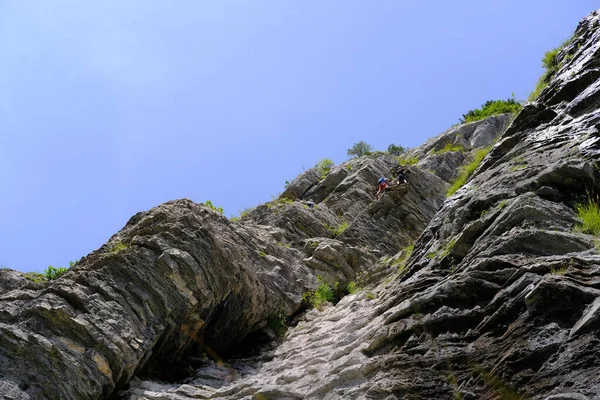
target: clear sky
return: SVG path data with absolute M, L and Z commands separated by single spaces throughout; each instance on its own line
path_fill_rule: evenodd
M 49 265 L 65 265 L 99 247 L 135 213 L 172 199 L 187 197 L 199 203 L 209 199 L 229 216 L 279 195 L 286 182 L 325 157 L 341 163 L 352 144 L 363 139 L 382 151 L 391 143 L 413 148 L 453 125 L 462 114 L 488 100 L 515 96 L 525 100 L 542 72 L 540 60 L 544 52 L 570 36 L 580 19 L 597 7 L 597 1 L 531 0 L 466 1 L 352 0 L 325 1 L 287 0 L 217 1 L 23 0 L 0 2 L 0 266 L 26 271 L 40 271 Z

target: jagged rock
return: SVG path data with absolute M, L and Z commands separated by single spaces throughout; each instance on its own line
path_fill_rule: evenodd
M 599 189 L 597 167 L 600 154 L 597 147 L 599 112 L 593 105 L 599 89 L 594 80 L 580 81 L 577 94 L 568 75 L 587 76 L 586 69 L 598 64 L 600 49 L 599 15 L 595 11 L 578 26 L 576 37 L 587 37 L 573 58 L 563 64 L 558 75 L 535 103 L 524 108 L 467 184 L 445 203 L 416 244 L 413 255 L 408 261 L 408 272 L 401 276 L 397 286 L 391 286 L 385 308 L 386 321 L 368 345 L 369 353 L 389 363 L 402 363 L 404 369 L 416 371 L 425 379 L 412 388 L 423 394 L 435 383 L 441 388 L 449 382 L 444 376 L 431 372 L 437 369 L 455 375 L 457 388 L 478 398 L 503 395 L 533 398 L 587 398 L 600 394 L 600 382 L 592 365 L 596 365 L 598 337 L 594 330 L 599 294 L 594 282 L 598 282 L 600 257 L 594 246 L 594 238 L 572 230 L 579 223 L 572 205 Z M 427 348 L 448 350 L 411 358 L 394 347 L 402 348 L 419 332 L 427 333 L 432 341 Z M 451 340 L 427 323 L 438 315 L 446 315 L 452 305 L 460 311 L 452 312 L 462 321 L 448 327 L 458 335 Z M 431 366 L 430 371 L 420 367 L 423 363 Z M 445 398 L 441 389 L 434 396 Z M 452 391 L 449 387 L 446 397 L 450 398 Z M 450 361 L 444 361 L 444 351 Z
M 468 152 L 475 149 L 491 145 L 509 126 L 511 119 L 510 114 L 503 114 L 478 121 L 453 127 L 440 135 L 429 140 L 424 144 L 408 152 L 406 157 L 415 157 L 419 160 L 417 166 L 436 175 L 445 181 L 450 182 L 456 177 L 458 169 L 466 160 Z M 449 151 L 442 150 L 448 143 L 463 148 L 463 150 Z
M 599 189 L 597 169 L 600 150 L 597 126 L 600 114 L 596 109 L 598 88 L 594 71 L 600 63 L 600 19 L 597 11 L 580 23 L 573 44 L 561 56 L 566 61 L 536 102 L 525 107 L 463 188 L 443 204 L 415 245 L 406 267 L 399 271 L 383 258 L 370 266 L 367 282 L 374 276 L 388 283 L 343 299 L 337 305 L 307 314 L 288 334 L 272 360 L 265 362 L 257 372 L 226 383 L 209 397 L 226 399 L 241 398 L 276 387 L 280 392 L 307 399 L 399 399 L 508 398 L 561 399 L 596 398 L 600 392 L 597 325 L 600 258 L 592 237 L 572 230 L 578 221 L 572 205 L 583 196 Z M 462 160 L 450 153 L 441 161 L 429 152 L 450 142 L 474 146 L 489 141 L 490 134 L 473 137 L 458 137 L 452 130 L 412 152 L 421 159 L 419 165 L 439 165 L 435 173 L 447 180 Z M 311 194 L 326 193 L 327 199 L 319 205 L 357 215 L 353 206 L 363 195 L 343 186 L 352 177 L 345 177 L 336 188 L 313 186 Z M 387 205 L 391 197 L 368 207 L 375 220 L 394 208 Z M 132 398 L 155 399 L 154 395 L 141 387 L 132 390 Z M 456 129 L 474 133 L 473 125 Z M 364 181 L 377 178 L 379 170 Z
M 232 223 L 214 211 L 188 200 L 173 201 L 133 216 L 123 229 L 98 250 L 79 261 L 78 265 L 54 282 L 32 283 L 15 271 L 0 271 L 0 376 L 31 398 L 104 398 L 137 375 L 143 376 L 173 365 L 198 348 L 210 349 L 213 354 L 225 354 L 253 335 L 269 335 L 264 330 L 267 319 L 273 315 L 291 315 L 300 310 L 304 293 L 316 287 L 318 274 L 343 288 L 360 272 L 376 261 L 371 249 L 393 253 L 417 237 L 442 202 L 444 186 L 438 178 L 415 170 L 418 180 L 405 195 L 384 195 L 385 205 L 370 214 L 369 207 L 374 201 L 373 190 L 379 174 L 388 174 L 397 164 L 393 158 L 383 156 L 354 161 L 357 169 L 334 168 L 328 176 L 310 187 L 311 195 L 318 199 L 328 196 L 328 200 L 310 208 L 302 201 L 280 200 L 258 207 L 237 223 Z M 314 179 L 312 169 L 298 181 Z M 398 230 L 401 224 L 411 225 L 406 229 Z M 177 393 L 195 391 L 187 387 Z M 280 392 L 265 389 L 267 394 Z M 77 382 L 84 375 L 85 382 Z
M 0 294 L 12 290 L 25 286 L 28 282 L 24 277 L 22 273 L 6 268 L 0 268 Z

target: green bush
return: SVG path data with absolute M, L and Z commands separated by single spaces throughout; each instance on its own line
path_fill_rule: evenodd
M 253 211 L 255 207 L 249 207 L 242 210 L 238 210 L 239 215 L 237 216 L 231 216 L 229 221 L 236 222 L 245 217 L 252 211 Z M 268 202 L 266 206 L 270 208 L 271 205 Z
M 400 274 L 405 271 L 406 266 L 406 262 L 410 257 L 411 256 L 414 249 L 414 243 L 406 247 L 401 250 L 404 254 L 396 260 L 394 262 L 392 265 L 396 267 L 398 273 Z
M 349 224 L 345 221 L 343 221 L 338 227 L 334 227 L 329 225 L 325 223 L 325 227 L 332 233 L 334 237 L 336 237 L 342 234 L 349 226 Z
M 560 69 L 561 65 L 558 59 L 559 52 L 573 41 L 574 36 L 564 41 L 560 46 L 545 52 L 542 58 L 542 67 L 546 69 L 539 79 L 533 92 L 529 96 L 527 100 L 532 101 L 536 99 L 544 88 L 548 85 L 550 81 L 559 69 Z
M 399 156 L 404 153 L 405 153 L 407 149 L 402 146 L 398 146 L 394 144 L 390 144 L 387 149 L 387 151 L 390 155 Z
M 207 207 L 211 209 L 220 213 L 221 214 L 223 214 L 224 211 L 222 207 L 217 207 L 213 205 L 213 203 L 209 200 L 208 200 L 203 204 Z
M 351 148 L 347 150 L 347 155 L 351 157 L 359 157 L 370 154 L 374 151 L 373 150 L 372 146 L 363 141 L 354 144 Z
M 358 286 L 355 281 L 350 281 L 346 286 L 345 290 L 344 291 L 345 294 L 353 294 L 357 292 L 358 290 Z
M 34 282 L 43 282 L 53 280 L 58 278 L 66 273 L 71 268 L 75 267 L 79 260 L 78 258 L 74 261 L 69 261 L 69 269 L 61 266 L 57 267 L 49 266 L 41 273 L 33 272 L 28 272 L 24 274 L 24 278 Z
M 316 166 L 318 172 L 321 178 L 321 180 L 323 180 L 331 170 L 334 165 L 334 163 L 331 159 L 327 158 L 324 158 L 319 161 Z
M 396 160 L 399 164 L 404 165 L 414 165 L 418 163 L 419 161 L 419 159 L 417 157 L 413 156 L 408 156 L 406 157 L 396 157 Z
M 463 114 L 460 120 L 461 123 L 468 123 L 484 119 L 491 116 L 506 113 L 517 114 L 523 106 L 513 98 L 510 98 L 506 100 L 488 100 L 478 109 L 470 110 L 465 114 Z
M 25 278 L 31 281 L 39 283 L 39 282 L 43 282 L 47 280 L 45 275 L 40 273 L 32 272 L 28 272 L 24 274 L 24 278 Z
M 287 318 L 282 311 L 270 315 L 267 319 L 267 326 L 278 336 L 283 336 L 287 330 L 288 327 L 286 323 Z
M 565 266 L 561 266 L 563 267 L 551 267 L 550 270 L 551 273 L 557 275 L 564 275 L 567 271 L 567 267 Z
M 578 203 L 575 208 L 578 216 L 582 221 L 582 223 L 576 227 L 576 231 L 596 235 L 600 235 L 600 207 L 597 201 L 592 200 L 592 198 L 588 198 L 586 202 Z
M 118 241 L 112 246 L 111 253 L 116 254 L 117 254 L 126 249 L 127 247 L 127 245 L 121 241 Z
M 442 149 L 436 150 L 431 153 L 434 154 L 442 154 L 448 152 L 460 151 L 461 152 L 465 151 L 465 149 L 463 145 L 459 144 L 454 144 L 449 142 L 445 144 L 445 145 Z
M 335 299 L 335 290 L 337 290 L 337 282 L 332 286 L 327 283 L 321 276 L 317 276 L 317 280 L 319 284 L 315 290 L 308 292 L 303 295 L 303 299 L 305 300 L 314 307 L 320 310 L 322 306 L 328 302 L 333 302 Z
M 473 156 L 473 160 L 469 163 L 463 166 L 459 171 L 459 175 L 448 190 L 447 192 L 447 196 L 451 196 L 466 183 L 471 175 L 477 168 L 481 162 L 490 151 L 493 146 L 489 146 L 484 148 L 476 150 Z
M 452 239 L 445 245 L 443 250 L 442 250 L 440 254 L 442 258 L 448 255 L 453 249 L 457 241 L 457 239 Z
M 44 270 L 43 274 L 46 280 L 53 280 L 58 278 L 64 274 L 68 271 L 68 268 L 60 267 L 56 268 L 51 265 Z

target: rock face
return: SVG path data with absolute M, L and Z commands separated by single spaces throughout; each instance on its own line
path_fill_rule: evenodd
M 405 268 L 398 271 L 383 260 L 371 266 L 369 272 L 379 284 L 376 288 L 343 298 L 335 307 L 309 313 L 301 323 L 288 331 L 284 343 L 261 366 L 245 372 L 238 360 L 231 365 L 236 375 L 208 388 L 192 378 L 183 385 L 141 382 L 129 392 L 132 399 L 248 398 L 329 399 L 432 399 L 591 399 L 600 397 L 598 320 L 600 259 L 595 237 L 575 231 L 579 221 L 574 210 L 575 204 L 598 192 L 599 125 L 598 96 L 600 86 L 596 70 L 600 64 L 600 17 L 597 11 L 580 23 L 573 42 L 559 54 L 560 69 L 536 102 L 526 105 L 465 186 L 446 201 L 418 240 Z M 420 149 L 425 156 L 429 150 Z
M 216 212 L 187 200 L 172 201 L 132 217 L 125 227 L 99 249 L 81 260 L 76 267 L 54 282 L 33 283 L 15 271 L 1 270 L 0 278 L 0 389 L 14 398 L 33 399 L 69 399 L 106 398 L 117 388 L 123 387 L 135 376 L 154 376 L 174 367 L 189 354 L 201 351 L 214 355 L 225 355 L 249 337 L 265 330 L 266 321 L 273 316 L 294 314 L 303 307 L 302 295 L 317 286 L 317 275 L 342 288 L 359 273 L 377 261 L 378 254 L 394 253 L 415 240 L 443 203 L 445 184 L 436 176 L 417 170 L 413 173 L 418 179 L 402 194 L 390 193 L 374 204 L 375 183 L 378 177 L 399 165 L 391 156 L 352 160 L 355 170 L 337 167 L 322 181 L 311 187 L 311 196 L 320 200 L 314 208 L 309 208 L 301 201 L 280 200 L 258 207 L 240 222 L 232 223 Z
M 600 14 L 596 11 L 579 24 L 573 42 L 559 54 L 560 67 L 536 102 L 528 104 L 514 120 L 501 116 L 451 129 L 408 154 L 421 160 L 410 168 L 408 187 L 386 193 L 380 201 L 373 201 L 378 176 L 391 176 L 399 161 L 388 155 L 363 156 L 333 168 L 324 178 L 313 168 L 296 179 L 276 201 L 259 206 L 234 224 L 208 208 L 187 200 L 172 201 L 132 217 L 123 229 L 64 276 L 50 283 L 33 283 L 14 271 L 0 270 L 0 394 L 9 399 L 130 399 L 134 400 L 245 399 L 525 399 L 591 399 L 600 396 L 599 352 L 600 264 L 597 237 L 578 232 L 574 205 L 599 191 L 600 95 Z M 357 279 L 360 289 L 333 305 L 303 313 L 302 294 L 317 286 L 316 275 L 342 286 Z M 471 150 L 494 143 L 502 135 L 465 186 L 446 200 L 446 186 L 469 155 L 461 151 L 439 151 L 449 143 Z M 283 340 L 269 341 L 268 319 L 296 315 Z M 164 373 L 178 368 L 177 377 Z M 306 203 L 310 198 L 317 204 L 312 209 Z
M 422 169 L 430 171 L 445 181 L 450 182 L 455 178 L 460 167 L 468 157 L 468 152 L 473 150 L 491 145 L 507 128 L 511 121 L 511 114 L 502 114 L 482 120 L 454 127 L 441 134 L 429 140 L 424 144 L 408 152 L 407 157 L 414 157 L 419 161 L 416 165 Z M 449 145 L 457 149 L 462 148 L 462 150 L 445 151 L 445 147 Z
M 420 393 L 414 398 L 450 398 L 457 393 L 466 398 L 576 398 L 596 398 L 600 393 L 600 381 L 597 366 L 599 337 L 597 327 L 599 255 L 594 237 L 573 230 L 579 224 L 573 205 L 598 192 L 599 124 L 598 98 L 600 85 L 596 73 L 600 58 L 600 16 L 596 11 L 578 25 L 573 42 L 559 54 L 560 70 L 536 102 L 526 106 L 480 166 L 470 181 L 446 202 L 416 244 L 406 272 L 390 290 L 383 306 L 385 321 L 368 347 L 368 353 L 390 365 L 402 365 L 402 369 L 390 369 L 387 375 L 397 383 L 393 391 L 398 398 L 404 393 Z

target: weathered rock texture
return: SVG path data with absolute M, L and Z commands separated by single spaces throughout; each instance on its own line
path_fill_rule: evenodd
M 378 176 L 390 176 L 398 161 L 385 154 L 352 160 L 334 168 L 324 179 L 311 169 L 290 184 L 279 200 L 260 206 L 234 224 L 205 207 L 183 199 L 135 215 L 108 243 L 85 258 L 70 272 L 52 283 L 32 283 L 13 271 L 0 270 L 0 393 L 10 399 L 97 399 L 110 397 L 140 400 L 237 399 L 499 399 L 591 399 L 600 396 L 600 258 L 595 237 L 576 232 L 577 218 L 573 205 L 599 190 L 598 172 L 600 111 L 600 16 L 596 11 L 578 25 L 574 42 L 559 54 L 561 66 L 537 101 L 526 106 L 505 132 L 508 115 L 452 129 L 411 152 L 422 160 L 410 169 L 408 190 L 387 192 L 379 202 L 372 201 Z M 280 342 L 264 344 L 266 319 L 274 315 L 291 315 L 302 309 L 302 293 L 315 287 L 317 274 L 342 285 L 359 274 L 363 289 L 334 305 L 305 313 Z M 449 141 L 462 144 L 467 150 L 491 144 L 500 132 L 502 136 L 465 186 L 444 202 L 445 188 L 465 156 L 461 154 L 435 153 Z M 168 383 L 160 379 L 162 371 L 188 368 L 187 377 Z M 417 239 L 411 257 L 405 262 L 406 247 Z M 303 203 L 310 198 L 318 204 L 313 209 Z
M 403 367 L 388 369 L 388 375 L 395 383 L 391 391 L 397 398 L 406 395 L 421 398 L 450 398 L 457 392 L 468 398 L 524 398 L 541 399 L 553 394 L 564 394 L 555 398 L 597 398 L 600 394 L 598 318 L 600 256 L 594 243 L 597 238 L 573 231 L 579 222 L 573 209 L 575 204 L 598 192 L 599 124 L 600 120 L 598 67 L 600 60 L 599 15 L 596 11 L 578 25 L 573 42 L 559 54 L 560 70 L 536 102 L 526 106 L 480 166 L 470 181 L 446 202 L 416 244 L 406 272 L 386 296 L 383 315 L 386 320 L 366 350 L 384 363 Z
M 201 376 L 212 373 L 203 368 L 184 385 L 141 382 L 129 392 L 132 399 L 248 398 L 327 399 L 454 399 L 600 399 L 599 349 L 600 261 L 596 237 L 576 232 L 578 221 L 573 205 L 598 192 L 599 113 L 600 17 L 596 11 L 578 25 L 573 43 L 560 53 L 561 68 L 535 103 L 526 106 L 464 187 L 446 201 L 417 242 L 405 269 L 399 271 L 384 260 L 371 266 L 369 275 L 389 277 L 375 289 L 344 298 L 340 303 L 321 312 L 314 311 L 287 333 L 285 340 L 268 361 L 251 370 L 243 370 L 243 359 L 231 364 L 234 373 L 205 387 Z
M 511 114 L 503 114 L 478 121 L 453 127 L 440 135 L 430 139 L 424 144 L 408 152 L 405 158 L 415 157 L 418 161 L 416 165 L 422 169 L 430 171 L 445 181 L 450 183 L 455 178 L 460 167 L 468 158 L 470 151 L 491 145 L 506 129 L 509 125 L 511 120 Z M 462 150 L 444 151 L 444 147 L 451 145 Z
M 117 387 L 123 387 L 135 375 L 156 375 L 158 371 L 172 369 L 189 354 L 202 350 L 212 355 L 226 355 L 251 334 L 263 330 L 269 317 L 276 315 L 292 315 L 302 308 L 302 294 L 316 287 L 318 275 L 343 287 L 359 273 L 374 263 L 380 254 L 394 253 L 414 241 L 442 204 L 446 185 L 438 178 L 418 170 L 413 173 L 420 179 L 401 194 L 389 193 L 373 206 L 376 178 L 399 165 L 391 156 L 354 160 L 355 170 L 337 167 L 323 180 L 312 186 L 312 196 L 320 200 L 315 208 L 309 208 L 300 200 L 295 202 L 280 200 L 258 207 L 240 222 L 233 223 L 205 206 L 186 200 L 172 201 L 132 217 L 123 229 L 99 249 L 81 260 L 76 267 L 58 280 L 48 283 L 33 283 L 15 271 L 3 270 L 0 274 L 0 377 L 3 390 L 14 398 L 87 399 L 108 397 Z

